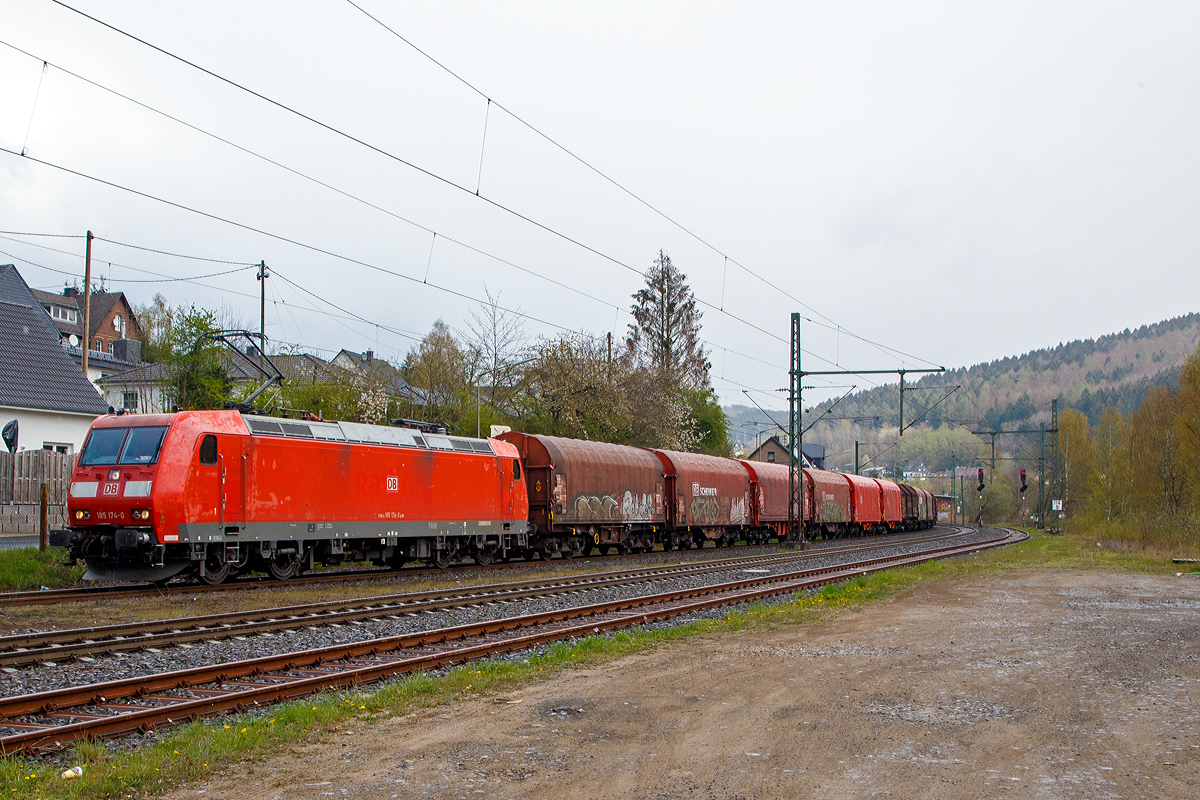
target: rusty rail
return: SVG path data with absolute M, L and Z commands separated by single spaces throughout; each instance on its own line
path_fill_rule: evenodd
M 330 647 L 4 699 L 0 703 L 0 727 L 14 732 L 0 738 L 0 751 L 6 754 L 55 747 L 79 738 L 115 736 L 235 710 L 284 701 L 333 688 L 343 688 L 423 670 L 460 663 L 550 642 L 643 624 L 712 608 L 811 588 L 885 569 L 978 552 L 1026 538 L 1010 532 L 1007 536 L 988 542 L 939 548 L 918 553 L 870 559 L 852 564 L 755 578 L 592 605 Z
M 867 550 L 879 545 L 856 545 L 801 553 L 790 552 L 757 556 L 744 556 L 567 577 L 410 592 L 227 613 L 18 634 L 0 637 L 0 668 L 10 669 L 33 664 L 54 664 L 84 656 L 156 648 L 321 625 L 438 610 L 456 606 L 508 601 L 535 596 L 544 596 L 661 579 L 730 570 L 748 566 L 775 564 Z M 906 544 L 945 540 L 961 534 L 946 534 L 906 540 Z
M 38 591 L 0 592 L 0 607 L 39 605 L 98 600 L 124 599 L 141 597 L 243 590 L 267 587 L 292 586 L 425 575 L 447 575 L 446 569 L 407 567 L 399 570 L 363 568 L 310 573 L 292 578 L 282 582 L 266 576 L 245 577 L 215 586 L 199 583 L 174 583 L 163 586 L 156 586 L 149 584 L 88 586 Z M 546 565 L 578 563 L 600 559 L 615 561 L 653 556 L 670 557 L 674 554 L 668 550 L 640 554 L 597 556 L 549 561 L 519 561 L 495 563 L 486 566 L 460 565 L 454 568 L 454 573 L 484 570 L 496 570 L 537 567 Z M 884 537 L 871 537 L 905 543 L 913 540 L 894 534 Z

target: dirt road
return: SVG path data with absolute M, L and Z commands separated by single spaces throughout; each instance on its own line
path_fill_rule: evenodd
M 203 785 L 180 790 L 173 797 L 254 800 L 306 798 L 776 798 L 780 797 L 1075 798 L 1200 797 L 1200 579 L 1100 573 L 1041 572 L 930 584 L 895 602 L 876 604 L 819 625 L 727 634 L 677 645 L 591 669 L 568 672 L 507 697 L 522 702 L 501 704 L 494 697 L 352 729 L 254 765 L 237 767 Z

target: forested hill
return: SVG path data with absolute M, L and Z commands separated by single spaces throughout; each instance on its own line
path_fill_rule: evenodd
M 1064 405 L 1079 409 L 1094 423 L 1108 406 L 1116 406 L 1126 415 L 1138 407 L 1151 387 L 1175 385 L 1184 359 L 1196 350 L 1200 337 L 1200 313 L 1192 314 L 1094 339 L 1085 339 L 940 374 L 928 375 L 915 383 L 918 387 L 963 386 L 928 415 L 931 421 L 979 422 L 981 428 L 995 430 L 1003 424 L 1047 417 L 1050 400 L 1061 398 Z M 880 417 L 880 426 L 894 425 L 898 417 L 899 397 L 894 383 L 852 395 L 840 403 L 830 416 L 863 418 L 862 423 L 871 427 L 869 419 Z M 945 393 L 931 387 L 905 396 L 905 416 L 910 422 Z M 818 406 L 823 411 L 833 401 Z
M 923 377 L 914 383 L 919 389 L 905 394 L 905 423 L 912 422 L 955 385 L 963 386 L 934 409 L 927 417 L 932 423 L 951 422 L 969 427 L 994 430 L 1049 420 L 1049 401 L 1061 397 L 1063 406 L 1080 409 L 1093 424 L 1108 406 L 1116 406 L 1126 415 L 1138 407 L 1151 387 L 1176 385 L 1183 360 L 1200 344 L 1200 312 L 1094 339 L 1078 340 L 1008 358 Z M 851 395 L 844 400 L 814 429 L 814 441 L 838 437 L 834 431 L 851 423 L 860 431 L 895 428 L 899 415 L 899 396 L 895 382 Z M 764 418 L 758 410 L 736 406 L 726 409 L 731 418 L 731 435 L 753 446 L 754 421 Z M 829 408 L 833 400 L 817 405 L 817 414 Z M 784 422 L 786 412 L 771 415 Z M 806 425 L 816 414 L 805 414 Z

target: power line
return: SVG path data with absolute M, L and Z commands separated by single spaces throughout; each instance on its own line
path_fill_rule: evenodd
M 352 0 L 347 0 L 348 3 L 385 30 L 487 101 L 489 111 L 493 104 L 513 119 L 628 196 L 723 258 L 726 263 L 731 262 L 750 275 L 827 321 L 829 326 L 805 317 L 810 323 L 844 332 L 856 339 L 882 350 L 936 366 L 933 362 L 865 338 L 835 323 L 832 319 L 731 257 L 719 248 L 619 182 L 502 104 L 425 51 L 377 17 Z M 717 310 L 723 311 L 723 301 Z
M 61 0 L 51 0 L 56 4 L 104 27 L 226 84 L 370 150 L 411 168 L 446 185 L 478 198 L 498 209 L 642 277 L 643 273 L 630 265 L 496 201 L 472 191 L 468 188 L 342 130 L 193 62 L 113 25 L 72 7 Z M 708 307 L 785 344 L 786 340 L 747 320 L 697 298 L 697 302 Z M 874 346 L 900 353 L 896 350 L 865 339 L 839 326 L 841 330 Z M 825 316 L 778 287 L 773 287 L 819 316 Z M 755 274 L 735 260 L 729 259 L 751 274 Z M 829 364 L 828 359 L 813 355 Z M 906 357 L 923 360 L 911 355 Z
M 120 242 L 96 236 L 92 239 L 128 248 L 164 255 L 180 258 L 217 263 L 250 266 L 258 266 L 258 264 L 247 262 L 228 261 L 197 256 L 181 254 Z
M 326 189 L 430 234 L 436 238 L 441 238 L 463 248 L 597 302 L 620 311 L 619 307 L 609 302 L 545 275 L 435 230 L 374 203 L 218 135 L 65 68 L 51 62 L 47 62 L 30 53 L 7 42 L 0 40 L 1 44 L 32 59 L 41 61 L 62 72 L 95 88 L 113 95 L 193 131 Z
M 235 264 L 246 263 L 244 267 L 202 275 L 183 278 L 167 276 L 163 274 L 118 263 L 100 259 L 93 259 L 100 262 L 141 273 L 161 276 L 155 279 L 121 279 L 126 283 L 154 283 L 187 282 L 241 272 L 259 265 L 242 262 L 221 261 L 193 256 L 176 256 L 183 258 L 191 258 L 204 261 L 213 261 L 217 263 Z M 78 258 L 85 258 L 82 254 L 76 253 L 29 242 L 24 242 L 0 234 L 0 238 L 29 246 Z M 5 253 L 5 254 L 41 268 L 57 272 L 61 271 Z M 92 237 L 95 241 L 109 241 L 98 237 Z M 65 274 L 78 276 L 74 273 L 62 272 Z M 150 250 L 139 247 L 135 249 Z M 136 247 L 131 245 L 125 245 L 131 247 Z
M 76 238 L 83 239 L 86 235 L 78 234 L 63 234 L 41 233 L 27 232 L 5 231 L 0 231 L 1 234 L 24 236 L 46 237 L 59 238 Z

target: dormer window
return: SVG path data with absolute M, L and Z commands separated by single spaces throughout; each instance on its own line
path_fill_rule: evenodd
M 54 305 L 46 306 L 48 312 L 53 319 L 64 321 L 70 323 L 75 323 L 77 318 L 77 313 L 74 309 L 70 309 L 62 306 Z
M 124 319 L 119 313 L 113 316 L 113 326 L 118 333 L 120 338 L 124 338 L 125 323 Z

